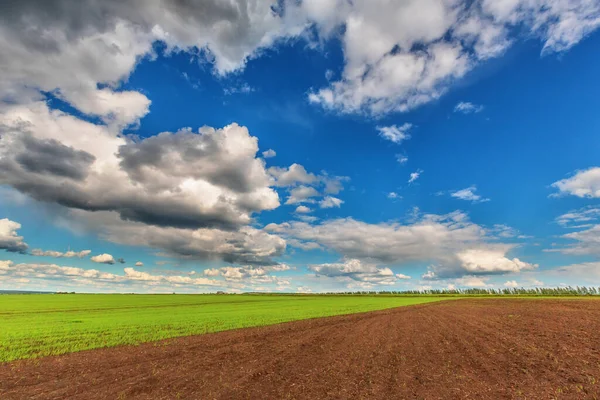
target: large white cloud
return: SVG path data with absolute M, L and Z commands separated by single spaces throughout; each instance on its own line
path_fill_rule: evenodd
M 151 1 L 137 0 L 118 1 L 114 0 L 100 1 L 84 0 L 75 5 L 67 0 L 53 0 L 43 1 L 26 0 L 4 3 L 0 13 L 0 51 L 3 55 L 0 66 L 3 72 L 0 82 L 0 92 L 16 97 L 23 97 L 27 88 L 53 91 L 83 112 L 116 120 L 121 123 L 131 123 L 147 112 L 149 100 L 138 92 L 114 92 L 120 81 L 127 78 L 140 58 L 153 52 L 152 45 L 157 39 L 166 44 L 168 51 L 189 51 L 199 57 L 213 61 L 216 71 L 221 74 L 239 69 L 262 48 L 270 47 L 278 38 L 298 34 L 304 25 L 300 20 L 297 25 L 286 24 L 271 0 L 194 1 L 176 2 L 164 0 Z M 110 88 L 98 89 L 96 83 L 108 84 Z
M 4 219 L 0 219 L 0 248 L 10 252 L 16 252 L 23 253 L 27 250 L 28 246 L 24 241 L 24 238 L 16 232 L 22 227 L 18 222 L 13 221 L 6 218 L 2 218 Z
M 499 238 L 489 230 L 470 221 L 464 213 L 456 212 L 446 215 L 423 215 L 415 221 L 407 223 L 395 222 L 372 224 L 348 218 L 330 220 L 314 225 L 298 221 L 267 225 L 265 229 L 283 236 L 290 245 L 302 248 L 313 244 L 334 251 L 347 259 L 355 259 L 373 265 L 401 266 L 416 262 L 432 263 L 430 278 L 440 279 L 464 275 L 509 273 L 535 268 L 535 265 L 522 261 L 517 258 L 508 258 L 507 254 L 517 246 L 513 244 L 498 243 Z
M 135 141 L 114 133 L 103 125 L 96 125 L 57 111 L 51 111 L 43 101 L 26 106 L 13 106 L 0 113 L 0 183 L 8 185 L 41 201 L 57 203 L 63 206 L 93 211 L 107 210 L 117 212 L 122 218 L 156 225 L 194 227 L 222 227 L 233 228 L 251 222 L 251 213 L 276 208 L 279 204 L 278 194 L 269 187 L 270 181 L 262 159 L 255 157 L 258 150 L 257 139 L 249 134 L 246 128 L 233 124 L 220 129 L 204 127 L 197 133 L 184 129 L 174 133 L 168 132 L 139 141 Z
M 321 2 L 317 7 L 314 1 L 303 2 L 300 8 L 308 19 L 314 22 L 323 37 L 330 36 L 334 26 L 343 26 L 342 41 L 345 63 L 340 79 L 311 93 L 308 100 L 328 108 L 346 112 L 362 112 L 380 114 L 392 111 L 405 111 L 439 98 L 451 84 L 484 60 L 501 55 L 511 44 L 516 28 L 528 31 L 542 40 L 544 53 L 567 50 L 600 25 L 600 4 L 595 0 L 486 0 L 473 2 L 452 0 L 411 0 L 390 2 L 385 0 L 360 0 L 348 2 L 341 1 Z

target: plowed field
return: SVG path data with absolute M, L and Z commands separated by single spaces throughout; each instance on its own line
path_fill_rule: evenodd
M 483 299 L 440 302 L 359 314 L 300 321 L 265 327 L 244 329 L 174 339 L 161 342 L 94 350 L 34 360 L 17 361 L 0 365 L 0 399 L 374 399 L 600 399 L 600 300 L 559 300 Z

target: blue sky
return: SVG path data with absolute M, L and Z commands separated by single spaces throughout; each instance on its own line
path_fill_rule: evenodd
M 407 290 L 429 288 L 600 285 L 600 191 L 598 91 L 600 5 L 590 0 L 515 0 L 468 2 L 435 0 L 382 3 L 331 1 L 280 2 L 276 13 L 270 1 L 205 2 L 187 10 L 169 3 L 109 2 L 91 5 L 82 16 L 68 10 L 60 16 L 27 2 L 3 15 L 1 52 L 11 56 L 0 62 L 5 73 L 0 82 L 0 287 L 101 292 L 124 291 L 150 292 Z

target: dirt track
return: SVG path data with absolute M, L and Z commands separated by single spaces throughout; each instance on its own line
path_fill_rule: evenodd
M 407 307 L 378 312 L 295 322 L 270 327 L 246 329 L 178 339 L 157 343 L 97 350 L 37 360 L 0 365 L 0 399 L 177 399 L 504 399 L 600 399 L 600 301 L 556 300 L 460 300 Z

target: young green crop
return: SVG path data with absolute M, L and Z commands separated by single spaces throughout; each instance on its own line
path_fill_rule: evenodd
M 0 295 L 0 362 L 127 344 L 133 344 L 189 335 L 221 331 L 231 329 L 266 325 L 311 318 L 370 311 L 415 304 L 445 300 L 441 297 L 373 296 L 248 295 L 94 295 L 75 294 L 71 295 Z

